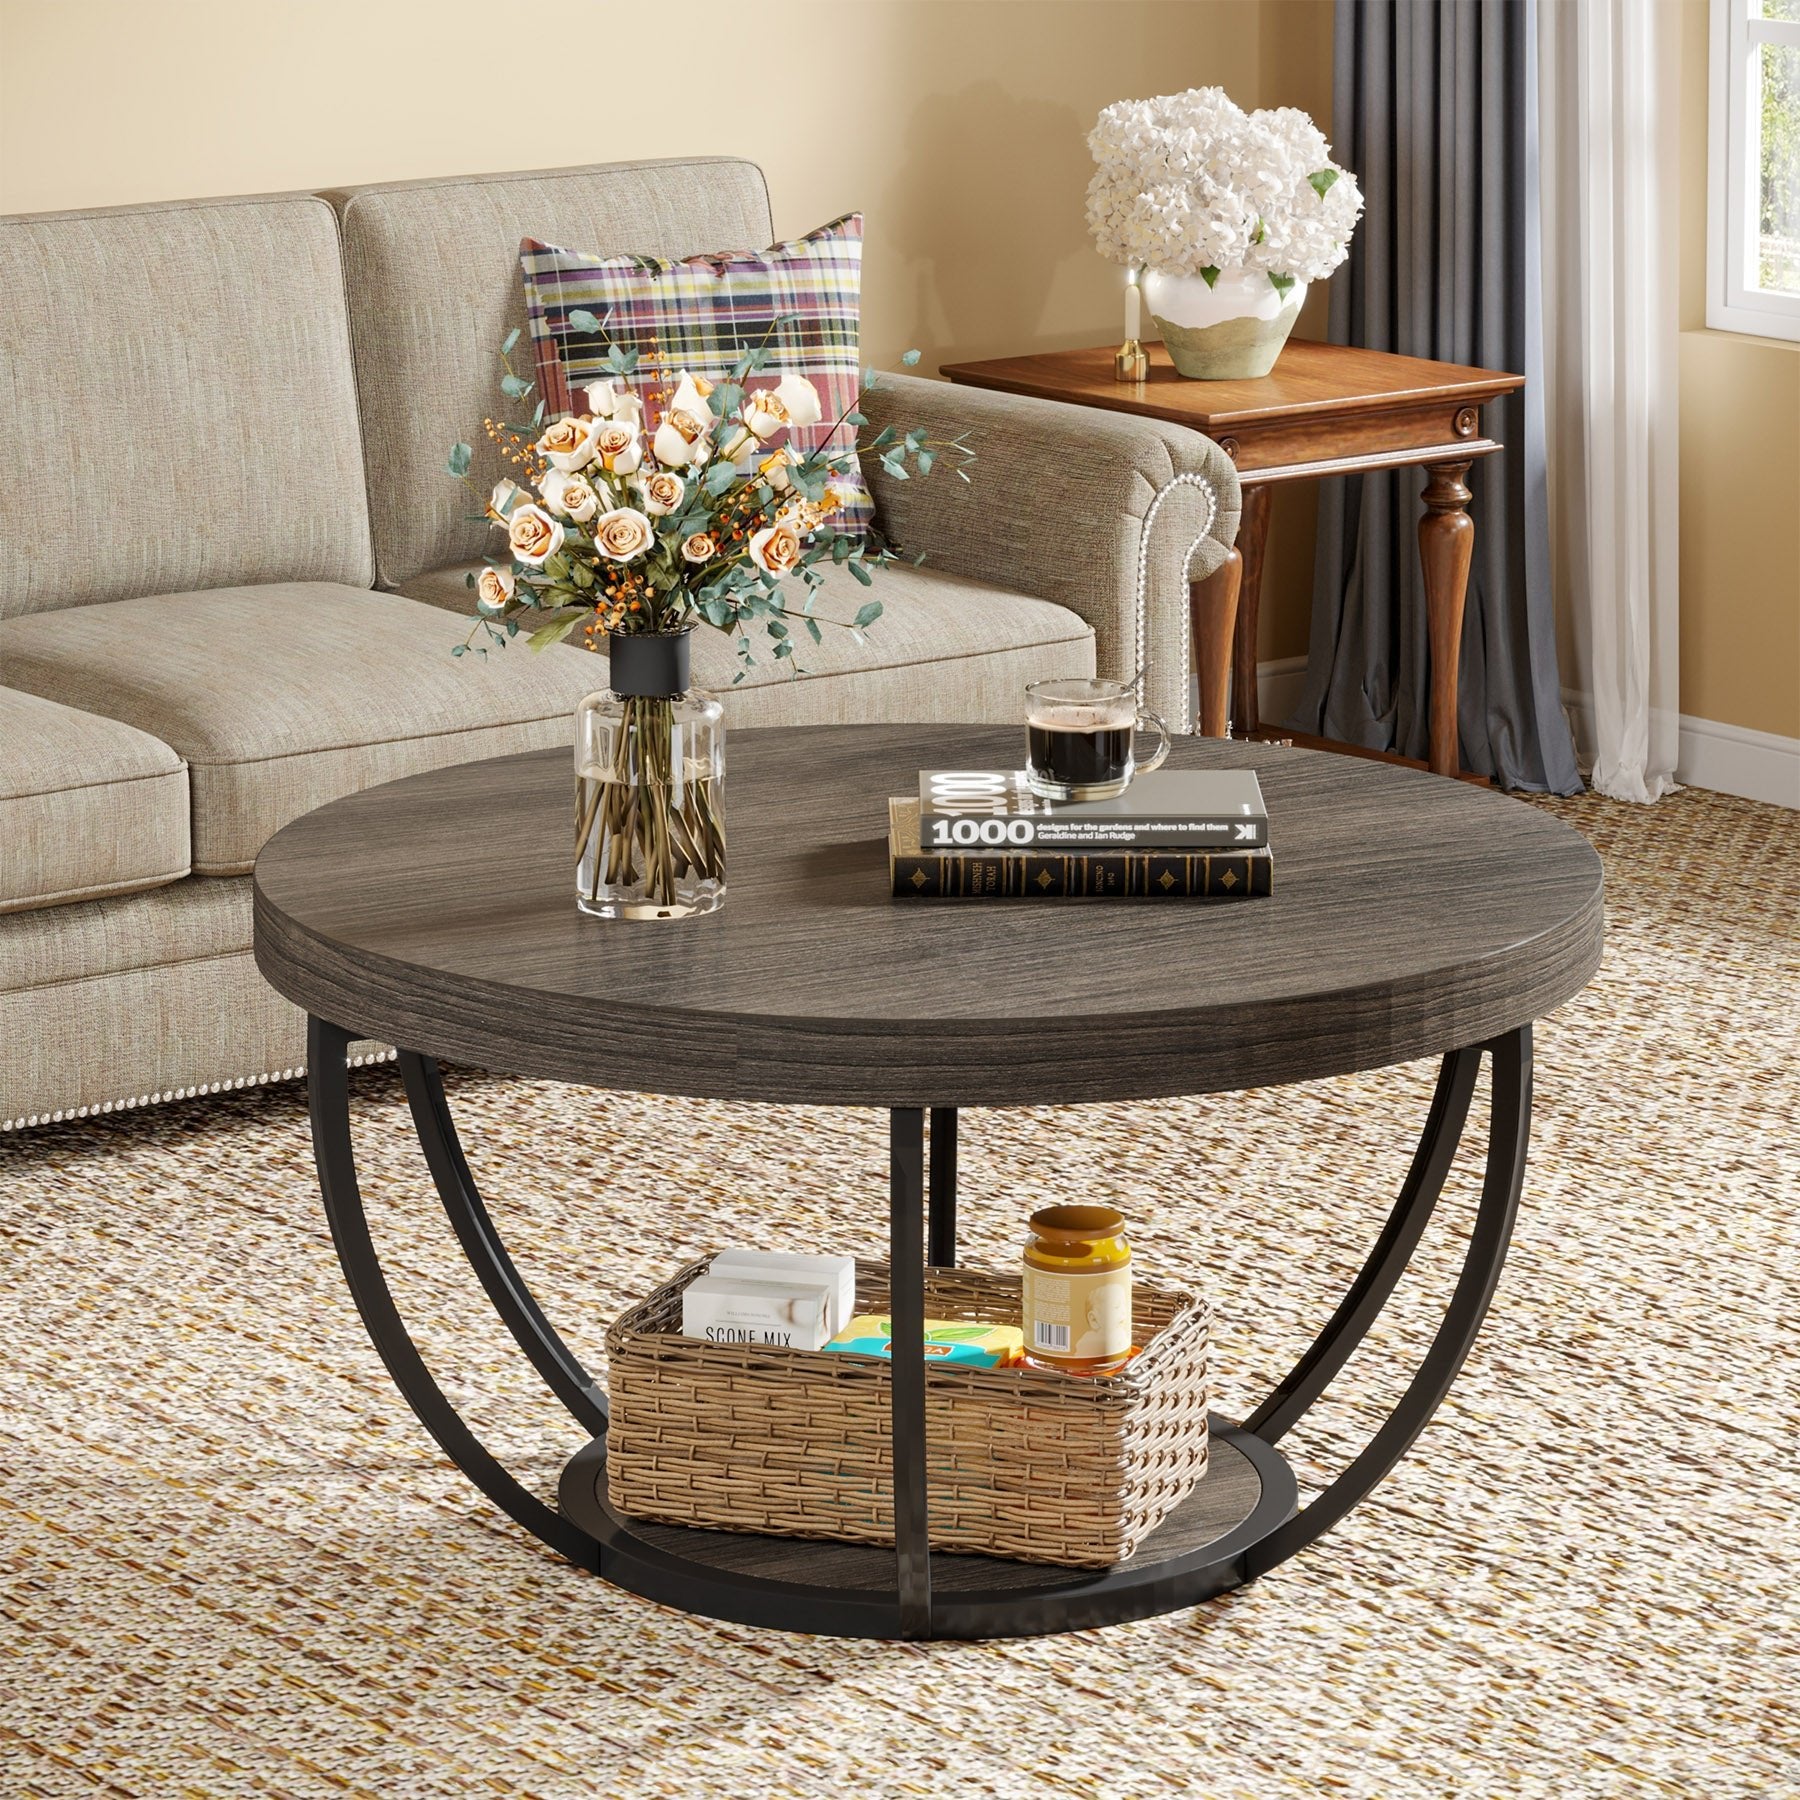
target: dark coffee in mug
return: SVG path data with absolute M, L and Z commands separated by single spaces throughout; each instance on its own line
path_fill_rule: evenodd
M 1098 723 L 1091 726 L 1073 725 L 1062 720 L 1052 723 L 1028 720 L 1028 766 L 1047 784 L 1082 790 L 1119 783 L 1126 779 L 1132 755 L 1135 721 L 1122 725 Z
M 1169 752 L 1169 735 L 1160 717 L 1140 704 L 1132 684 L 1105 678 L 1086 677 L 1047 680 L 1027 686 L 1027 784 L 1033 793 L 1053 801 L 1104 801 L 1124 792 L 1135 772 L 1157 768 Z M 1147 764 L 1134 765 L 1134 740 L 1137 730 L 1155 730 L 1162 742 Z

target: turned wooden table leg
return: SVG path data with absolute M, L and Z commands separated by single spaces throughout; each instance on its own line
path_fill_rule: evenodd
M 1424 494 L 1425 513 L 1419 524 L 1419 541 L 1426 595 L 1430 671 L 1429 764 L 1434 773 L 1455 776 L 1458 772 L 1458 670 L 1467 581 L 1473 547 L 1473 524 L 1465 509 L 1471 496 L 1463 480 L 1471 464 L 1465 461 L 1429 466 Z
M 1259 601 L 1270 512 L 1270 489 L 1262 486 L 1245 486 L 1242 491 L 1242 509 L 1235 545 L 1243 560 L 1233 641 L 1231 709 L 1232 736 L 1251 739 L 1260 727 L 1257 681 Z
M 1203 581 L 1190 583 L 1190 617 L 1199 690 L 1200 734 L 1210 738 L 1228 737 L 1233 644 L 1243 559 L 1235 545 L 1216 571 Z

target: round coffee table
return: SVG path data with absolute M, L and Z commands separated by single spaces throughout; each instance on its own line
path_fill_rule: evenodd
M 1176 743 L 1174 765 L 1256 767 L 1267 798 L 1278 877 L 1273 897 L 1241 902 L 897 902 L 887 895 L 886 802 L 928 768 L 1006 768 L 1020 755 L 1020 730 L 868 726 L 740 731 L 729 746 L 729 901 L 717 915 L 667 924 L 596 921 L 573 904 L 571 765 L 566 751 L 509 757 L 408 777 L 325 806 L 278 833 L 255 866 L 255 954 L 266 978 L 310 1015 L 309 1082 L 316 1160 L 335 1245 L 365 1325 L 403 1395 L 440 1446 L 500 1508 L 572 1561 L 649 1598 L 740 1623 L 865 1636 L 1004 1636 L 1090 1626 L 1183 1607 L 1255 1578 L 1327 1531 L 1406 1453 L 1465 1360 L 1497 1282 L 1521 1189 L 1529 1126 L 1531 1024 L 1585 984 L 1599 962 L 1601 865 L 1584 838 L 1527 805 L 1453 781 L 1332 754 L 1191 739 Z M 924 1356 L 895 1355 L 893 1370 L 895 1550 L 656 1526 L 612 1514 L 604 1497 L 605 1396 L 533 1300 L 469 1174 L 438 1076 L 439 1058 L 522 1075 L 679 1096 L 889 1108 L 891 1257 L 895 1343 L 921 1341 L 924 1266 L 954 1262 L 957 1109 L 1145 1099 L 1287 1083 L 1438 1055 L 1440 1076 L 1408 1176 L 1363 1269 L 1294 1369 L 1241 1425 L 1215 1417 L 1212 1467 L 1190 1496 L 1126 1563 L 1095 1573 L 928 1551 Z M 408 1335 L 371 1244 L 351 1149 L 346 1048 L 357 1037 L 395 1044 L 423 1153 L 463 1251 L 520 1348 L 592 1441 L 568 1464 L 554 1508 L 516 1482 L 464 1424 Z M 1485 1179 L 1464 1263 L 1443 1318 L 1401 1399 L 1361 1452 L 1304 1509 L 1277 1443 L 1316 1400 L 1379 1314 L 1421 1236 L 1456 1152 L 1483 1056 L 1493 1069 Z

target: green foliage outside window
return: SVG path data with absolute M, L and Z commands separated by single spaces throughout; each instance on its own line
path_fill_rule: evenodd
M 1766 43 L 1761 46 L 1760 164 L 1758 190 L 1758 287 L 1774 292 L 1800 293 L 1800 47 Z M 1800 0 L 1763 0 L 1762 17 L 1800 21 Z

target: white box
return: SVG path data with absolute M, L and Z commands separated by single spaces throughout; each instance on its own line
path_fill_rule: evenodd
M 842 1331 L 855 1314 L 855 1260 L 852 1256 L 730 1249 L 715 1254 L 708 1266 L 709 1274 L 726 1274 L 758 1281 L 823 1283 L 833 1287 L 833 1302 L 829 1316 L 830 1336 Z
M 759 1281 L 732 1274 L 705 1274 L 692 1281 L 682 1294 L 682 1335 L 711 1343 L 778 1347 L 820 1350 L 834 1334 L 829 1318 L 836 1291 L 830 1284 L 797 1280 Z

